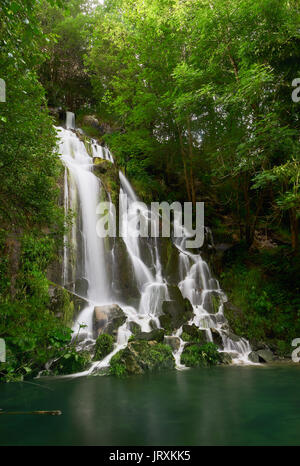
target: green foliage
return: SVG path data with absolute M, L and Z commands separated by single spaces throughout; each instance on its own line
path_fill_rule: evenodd
M 107 334 L 101 334 L 97 339 L 95 349 L 94 360 L 98 361 L 103 359 L 106 356 L 113 351 L 114 345 L 114 340 L 112 336 Z
M 125 349 L 120 351 L 111 359 L 110 366 L 110 374 L 120 377 L 127 375 L 131 375 L 142 374 L 146 371 L 156 371 L 168 369 L 174 369 L 175 363 L 170 346 L 160 343 L 149 342 L 141 340 L 139 341 L 131 341 Z
M 66 375 L 74 373 L 81 372 L 87 369 L 90 364 L 91 360 L 91 355 L 86 351 L 77 351 L 75 347 L 71 345 L 63 351 L 63 355 L 58 358 L 51 366 L 51 372 L 55 375 Z
M 189 367 L 197 367 L 210 366 L 215 365 L 221 361 L 220 355 L 216 344 L 210 342 L 203 345 L 196 344 L 186 345 L 182 353 L 181 358 L 181 363 Z
M 89 11 L 89 2 L 86 0 L 68 0 L 59 5 L 49 1 L 42 0 L 38 8 L 38 19 L 46 39 L 43 44 L 46 55 L 45 63 L 41 63 L 39 69 L 39 75 L 42 83 L 46 91 L 49 106 L 60 106 L 67 109 L 76 111 L 82 105 L 89 105 L 92 100 L 92 91 L 89 77 L 85 70 L 83 60 L 84 55 L 87 51 L 87 38 L 90 31 L 91 16 L 87 14 Z
M 93 33 L 86 63 L 90 72 L 99 113 L 109 114 L 117 129 L 107 137 L 117 159 L 143 195 L 149 191 L 152 197 L 166 197 L 175 192 L 178 200 L 194 200 L 205 197 L 217 208 L 222 207 L 238 225 L 241 238 L 250 248 L 259 216 L 290 226 L 292 248 L 298 249 L 299 187 L 299 121 L 296 108 L 291 99 L 292 81 L 299 73 L 299 7 L 297 2 L 273 0 L 215 0 L 212 8 L 209 2 L 170 0 L 162 2 L 150 0 L 110 0 L 95 12 Z
M 242 311 L 237 312 L 234 308 L 226 307 L 226 315 L 234 332 L 251 340 L 264 341 L 271 345 L 280 355 L 290 352 L 290 344 L 293 338 L 296 338 L 300 330 L 299 320 L 300 312 L 299 285 L 295 279 L 300 273 L 299 267 L 300 262 L 297 256 L 292 261 L 286 246 L 272 250 L 267 250 L 258 254 L 247 254 L 246 262 L 242 251 L 234 257 L 232 261 L 226 264 L 226 270 L 222 275 L 222 285 L 228 292 L 230 301 Z
M 44 58 L 42 43 L 48 39 L 42 32 L 36 13 L 37 0 L 30 0 L 23 2 L 19 0 L 10 1 L 2 0 L 0 7 L 1 22 L 0 29 L 0 61 L 1 77 L 6 83 L 6 102 L 0 104 L 0 175 L 1 179 L 0 200 L 0 221 L 2 227 L 0 237 L 1 260 L 0 267 L 0 336 L 5 339 L 8 351 L 8 362 L 1 365 L 0 379 L 10 381 L 35 376 L 50 358 L 57 356 L 63 346 L 70 341 L 71 330 L 64 326 L 49 309 L 48 283 L 46 273 L 48 266 L 57 256 L 58 251 L 62 244 L 64 214 L 59 205 L 58 179 L 63 171 L 56 150 L 56 136 L 52 120 L 48 115 L 43 89 L 37 78 L 36 67 Z M 51 5 L 60 3 L 52 0 Z
M 123 350 L 121 350 L 112 357 L 110 363 L 110 375 L 113 375 L 119 377 L 124 377 L 126 374 L 126 367 L 123 361 L 122 360 Z
M 0 373 L 0 380 L 5 381 L 13 381 L 34 376 L 42 369 L 47 361 L 53 357 L 59 356 L 63 347 L 70 342 L 71 336 L 71 330 L 63 326 L 60 320 L 49 311 L 40 307 L 36 307 L 32 303 L 20 302 L 10 303 L 0 303 L 0 337 L 5 339 L 8 352 L 7 362 L 1 364 Z

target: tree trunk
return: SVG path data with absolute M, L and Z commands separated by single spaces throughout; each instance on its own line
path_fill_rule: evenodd
M 290 222 L 291 238 L 291 242 L 292 248 L 295 253 L 297 253 L 299 249 L 299 224 L 297 216 L 297 213 L 295 208 L 291 208 L 289 211 Z
M 178 126 L 178 132 L 179 136 L 180 146 L 181 153 L 183 165 L 186 188 L 188 199 L 188 201 L 192 201 L 191 190 L 189 181 L 188 177 L 186 159 L 186 154 L 184 150 L 182 135 L 180 128 Z

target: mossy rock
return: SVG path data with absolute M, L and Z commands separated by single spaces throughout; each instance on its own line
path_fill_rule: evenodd
M 180 280 L 179 271 L 179 251 L 174 245 L 171 238 L 158 238 L 158 245 L 162 267 L 164 271 L 165 276 L 169 284 L 173 285 L 177 285 Z
M 87 301 L 80 297 L 75 295 L 59 285 L 51 284 L 49 288 L 50 302 L 50 309 L 56 316 L 61 318 L 64 324 L 70 327 L 74 321 L 77 315 L 88 305 Z
M 217 329 L 212 328 L 211 331 L 213 342 L 214 343 L 220 348 L 218 349 L 222 349 L 224 348 L 222 336 L 221 335 Z
M 110 374 L 119 376 L 130 375 L 138 375 L 147 372 L 151 372 L 171 369 L 175 369 L 175 361 L 170 346 L 152 341 L 139 340 L 141 341 L 131 341 L 125 349 L 119 352 L 111 358 L 110 370 Z
M 66 375 L 79 372 L 85 371 L 90 366 L 91 360 L 91 354 L 87 351 L 76 351 L 75 349 L 67 352 L 61 357 L 57 360 L 52 363 L 50 368 L 52 373 L 55 375 Z
M 216 291 L 210 291 L 212 292 L 207 292 L 204 297 L 203 303 L 203 307 L 207 312 L 211 314 L 215 314 L 219 312 L 220 307 L 223 302 L 223 299 L 222 294 Z
M 95 158 L 94 161 L 95 163 L 93 169 L 94 174 L 99 178 L 103 186 L 106 193 L 110 195 L 111 200 L 117 210 L 119 205 L 119 201 L 120 183 L 118 170 L 116 165 L 107 160 L 99 158 Z
M 207 342 L 206 331 L 204 330 L 199 329 L 195 324 L 191 325 L 184 324 L 183 327 L 183 331 L 181 336 L 182 340 L 186 341 L 187 342 L 192 342 L 197 343 L 204 344 Z
M 96 341 L 95 348 L 94 360 L 98 361 L 103 359 L 106 356 L 113 351 L 114 345 L 114 340 L 112 336 L 107 334 L 101 334 L 97 339 Z
M 95 157 L 93 158 L 94 166 L 94 173 L 98 175 L 102 175 L 107 173 L 110 169 L 111 170 L 112 163 L 109 161 L 105 159 L 103 159 L 99 157 Z
M 130 321 L 128 324 L 129 330 L 133 333 L 131 334 L 136 335 L 140 333 L 141 333 L 141 326 L 135 322 L 134 321 Z
M 159 318 L 161 326 L 165 329 L 170 333 L 173 332 L 189 321 L 193 315 L 193 308 L 191 304 L 188 299 L 183 298 L 182 294 L 177 286 L 169 286 L 169 292 L 171 301 L 167 301 L 163 302 L 162 309 L 162 314 Z
M 189 367 L 205 367 L 217 364 L 221 362 L 221 357 L 216 345 L 210 342 L 203 345 L 199 344 L 187 344 L 184 349 L 181 355 L 181 363 Z
M 231 354 L 227 352 L 221 352 L 220 354 L 219 352 L 220 358 L 220 360 L 221 364 L 225 365 L 229 365 L 232 364 L 232 358 L 233 360 L 232 354 Z
M 143 332 L 137 333 L 134 337 L 135 340 L 154 341 L 158 342 L 159 343 L 163 342 L 165 333 L 166 332 L 162 329 L 155 329 L 150 332 Z

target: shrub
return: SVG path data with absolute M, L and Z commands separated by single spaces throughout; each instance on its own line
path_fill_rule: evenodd
M 217 345 L 210 342 L 203 345 L 196 344 L 188 345 L 185 347 L 183 352 L 181 356 L 181 363 L 189 367 L 209 366 L 214 365 L 221 361 L 220 353 L 218 352 Z
M 110 375 L 113 375 L 118 377 L 122 377 L 126 375 L 126 367 L 124 363 L 121 358 L 125 350 L 121 350 L 113 356 L 110 362 L 110 372 L 109 370 Z
M 112 336 L 107 334 L 102 334 L 97 338 L 96 342 L 94 360 L 101 360 L 106 356 L 113 351 L 114 345 L 114 341 Z
M 51 368 L 55 375 L 65 375 L 74 373 L 81 372 L 87 369 L 91 361 L 91 355 L 86 351 L 77 352 L 75 347 L 70 347 L 58 360 L 54 362 Z

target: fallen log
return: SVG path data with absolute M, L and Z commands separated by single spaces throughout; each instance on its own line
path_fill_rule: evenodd
M 0 410 L 0 415 L 48 415 L 57 416 L 62 414 L 63 413 L 59 410 L 45 411 L 27 411 L 29 412 L 18 411 L 12 412 L 8 411 L 4 411 Z

